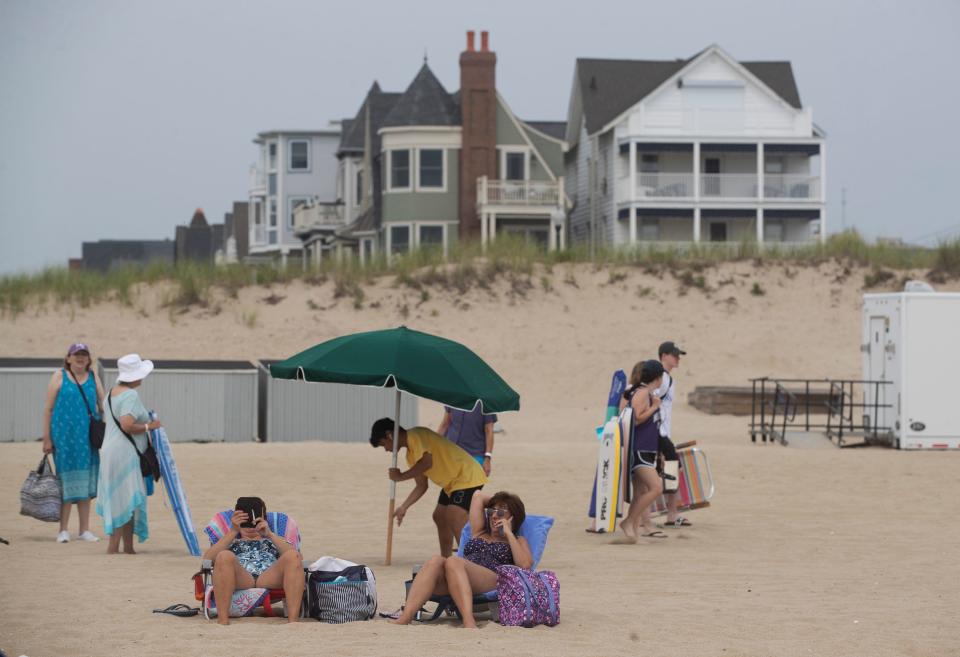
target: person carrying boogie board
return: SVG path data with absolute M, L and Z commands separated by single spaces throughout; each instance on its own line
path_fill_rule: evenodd
M 687 354 L 674 341 L 667 341 L 660 344 L 658 351 L 659 361 L 664 371 L 661 384 L 655 393 L 660 400 L 660 408 L 656 416 L 659 426 L 659 452 L 665 464 L 670 461 L 677 465 L 679 461 L 674 444 L 671 439 L 672 405 L 675 398 L 675 389 L 672 371 L 679 367 L 680 356 Z M 666 527 L 676 528 L 689 526 L 693 523 L 678 514 L 679 499 L 674 485 L 672 492 L 667 490 L 664 494 L 667 510 Z M 672 476 L 677 476 L 677 472 L 672 472 Z
M 652 527 L 649 508 L 662 491 L 662 481 L 656 469 L 660 435 L 655 416 L 662 401 L 654 394 L 662 382 L 664 370 L 660 362 L 655 360 L 639 361 L 633 368 L 630 378 L 630 386 L 624 393 L 620 405 L 621 412 L 628 404 L 632 407 L 634 420 L 632 453 L 630 457 L 632 465 L 631 475 L 634 492 L 627 517 L 621 522 L 620 527 L 628 540 L 635 542 L 639 537 L 654 538 L 667 538 L 666 534 Z

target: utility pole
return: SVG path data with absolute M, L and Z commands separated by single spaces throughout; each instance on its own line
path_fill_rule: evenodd
M 841 192 L 841 227 L 845 232 L 846 226 L 846 203 L 847 205 L 846 196 L 846 187 L 842 187 Z

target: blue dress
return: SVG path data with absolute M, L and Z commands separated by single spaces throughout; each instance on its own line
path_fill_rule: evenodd
M 71 375 L 63 368 L 61 386 L 55 402 L 51 418 L 51 438 L 54 448 L 54 462 L 63 486 L 63 501 L 68 504 L 97 497 L 99 458 L 97 452 L 91 449 L 89 438 L 89 415 L 80 391 Z M 88 373 L 87 378 L 82 387 L 94 416 L 98 419 L 96 382 L 92 373 Z
M 124 435 L 117 422 L 110 415 L 110 407 L 105 399 L 106 430 L 103 445 L 100 451 L 99 494 L 96 505 L 96 512 L 103 517 L 104 531 L 108 536 L 133 519 L 133 532 L 141 543 L 148 539 L 147 506 L 147 497 L 150 493 L 144 478 L 141 474 L 138 454 L 148 447 L 147 433 L 133 434 L 132 438 L 137 445 L 136 449 Z M 112 410 L 117 419 L 129 414 L 138 424 L 147 423 L 149 416 L 136 391 L 129 389 L 113 397 L 110 390 L 105 393 L 112 402 Z

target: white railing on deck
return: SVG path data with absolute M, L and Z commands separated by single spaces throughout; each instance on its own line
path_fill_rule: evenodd
M 694 177 L 692 173 L 654 172 L 637 173 L 637 193 L 638 197 L 657 198 L 689 198 L 694 196 Z
M 758 189 L 758 178 L 756 174 L 701 174 L 700 186 L 700 194 L 704 197 L 737 198 L 756 198 Z
M 764 198 L 792 200 L 801 199 L 820 199 L 820 177 L 807 174 L 764 174 Z
M 316 202 L 298 205 L 294 210 L 294 232 L 298 234 L 315 230 L 334 229 L 344 225 L 344 205 L 340 203 L 331 203 Z
M 266 178 L 264 172 L 253 165 L 249 171 L 249 186 L 248 188 L 251 193 L 257 192 L 257 191 L 262 193 L 265 189 L 266 183 Z
M 557 207 L 561 206 L 559 184 L 555 182 L 535 181 L 515 181 L 493 180 L 481 178 L 478 185 L 478 203 L 483 204 Z

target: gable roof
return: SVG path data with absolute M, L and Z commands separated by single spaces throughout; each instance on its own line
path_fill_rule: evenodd
M 565 121 L 523 121 L 523 123 L 537 131 L 561 141 L 565 140 L 566 130 L 567 125 Z
M 459 103 L 455 102 L 451 94 L 447 92 L 425 62 L 405 92 L 400 97 L 384 120 L 382 127 L 409 126 L 460 126 L 460 112 Z
M 622 113 L 640 101 L 706 51 L 701 51 L 687 59 L 665 60 L 643 60 L 577 59 L 574 89 L 579 91 L 587 133 L 594 134 Z M 798 110 L 802 108 L 790 62 L 738 62 L 785 101 Z

